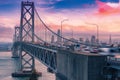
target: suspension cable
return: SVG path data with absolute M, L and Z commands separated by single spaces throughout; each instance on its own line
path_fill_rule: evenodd
M 79 42 L 68 39 L 63 37 L 59 35 L 53 31 L 43 22 L 36 9 L 35 7 L 35 11 L 40 21 L 40 23 L 41 21 L 43 25 L 51 32 L 55 35 L 67 41 L 69 41 L 75 43 L 79 43 Z M 45 41 L 44 40 L 44 42 L 45 42 Z

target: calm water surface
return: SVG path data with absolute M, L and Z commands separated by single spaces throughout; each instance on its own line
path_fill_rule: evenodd
M 17 60 L 10 57 L 12 56 L 11 52 L 0 52 L 0 80 L 27 80 L 30 78 L 13 78 L 11 77 L 11 73 L 12 73 L 18 70 L 18 67 Z M 42 72 L 42 77 L 39 77 L 38 80 L 55 80 L 55 75 L 47 72 L 47 68 L 38 61 L 36 59 L 35 64 L 36 62 L 36 67 L 37 71 Z

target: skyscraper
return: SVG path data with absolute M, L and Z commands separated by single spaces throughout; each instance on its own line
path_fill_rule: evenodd
M 88 44 L 90 43 L 89 39 L 87 38 L 86 37 L 85 43 Z
M 95 44 L 96 43 L 96 39 L 94 35 L 92 35 L 91 38 L 91 44 Z
M 51 43 L 54 43 L 54 35 L 52 35 L 51 39 Z
M 111 34 L 109 37 L 109 43 L 111 46 L 112 43 Z
M 58 34 L 57 39 L 57 43 L 61 43 L 62 41 L 61 42 L 62 38 L 58 36 L 62 35 L 61 34 L 60 29 L 58 29 L 57 36 Z
M 83 38 L 79 38 L 79 40 L 82 44 L 84 42 Z

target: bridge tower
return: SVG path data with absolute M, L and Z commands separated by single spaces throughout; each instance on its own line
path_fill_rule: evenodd
M 20 36 L 19 35 L 20 31 L 20 27 L 15 27 L 15 33 L 14 38 L 14 42 L 20 41 Z
M 22 1 L 21 6 L 21 14 L 20 29 L 20 42 L 34 42 L 34 3 L 32 2 L 27 2 L 29 1 L 26 2 Z M 32 72 L 34 70 L 35 66 L 34 61 L 34 57 L 33 56 L 28 54 L 28 53 L 23 51 L 21 46 L 20 51 L 20 62 L 21 66 L 20 70 L 24 72 L 24 71 L 27 72 Z
M 19 35 L 20 31 L 20 27 L 15 27 L 15 28 L 14 41 L 13 39 L 14 43 L 18 41 L 20 41 L 20 35 L 19 37 L 20 33 Z M 16 48 L 12 48 L 12 58 L 18 58 L 19 56 L 19 50 L 17 46 Z

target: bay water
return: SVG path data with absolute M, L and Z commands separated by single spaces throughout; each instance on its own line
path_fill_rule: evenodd
M 21 77 L 17 78 L 13 78 L 11 75 L 11 73 L 16 72 L 17 71 L 19 67 L 18 62 L 20 60 L 12 58 L 11 59 L 12 55 L 11 52 L 0 52 L 0 80 L 29 80 L 29 78 L 19 78 Z M 39 77 L 38 80 L 55 80 L 55 75 L 51 73 L 47 72 L 47 67 L 45 66 L 41 63 L 39 62 L 41 61 L 35 60 L 36 69 L 38 72 L 42 72 L 42 77 Z

